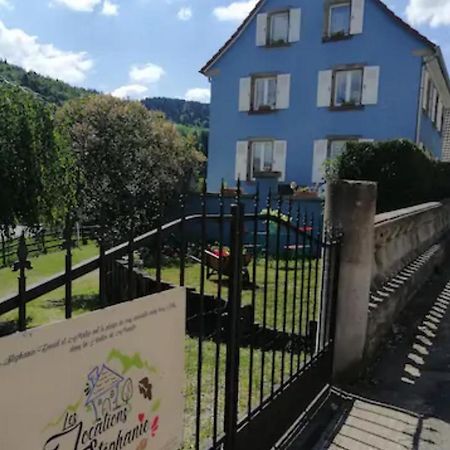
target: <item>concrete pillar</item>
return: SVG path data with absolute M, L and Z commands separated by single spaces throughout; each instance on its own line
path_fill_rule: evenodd
M 338 292 L 335 343 L 334 349 L 333 376 L 336 381 L 348 381 L 358 375 L 364 352 L 367 332 L 368 310 L 374 248 L 374 222 L 376 210 L 377 188 L 376 183 L 368 182 L 342 180 L 328 183 L 325 210 L 325 223 L 341 228 L 343 232 Z

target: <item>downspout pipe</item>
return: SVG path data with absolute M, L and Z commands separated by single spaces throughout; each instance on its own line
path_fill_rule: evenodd
M 426 62 L 424 56 L 421 59 L 421 77 L 419 89 L 419 102 L 417 112 L 416 127 L 415 140 L 415 144 L 420 147 L 420 141 L 422 118 L 422 110 L 423 100 L 425 89 L 425 68 Z

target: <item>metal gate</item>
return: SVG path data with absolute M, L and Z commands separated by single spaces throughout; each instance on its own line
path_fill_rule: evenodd
M 320 220 L 298 210 L 292 216 L 292 202 L 278 202 L 275 210 L 271 210 L 271 198 L 263 214 L 257 213 L 246 215 L 242 202 L 232 206 L 230 227 L 232 268 L 227 309 L 228 320 L 226 332 L 226 375 L 224 381 L 224 436 L 211 447 L 235 450 L 253 449 L 270 450 L 331 380 L 335 309 L 339 263 L 339 237 L 331 230 L 323 230 Z M 242 256 L 250 247 L 253 258 L 248 274 L 242 265 L 245 260 Z M 250 289 L 251 295 L 250 305 L 243 302 L 244 289 Z M 244 243 L 249 230 L 251 243 Z M 244 313 L 249 305 L 251 320 Z M 258 250 L 263 263 L 258 265 Z M 268 287 L 273 280 L 273 290 Z M 245 368 L 241 363 L 245 359 Z
M 334 230 L 324 229 L 321 218 L 301 209 L 295 199 L 274 198 L 269 194 L 262 204 L 258 193 L 251 197 L 241 196 L 239 188 L 234 197 L 226 197 L 223 192 L 215 198 L 207 195 L 205 188 L 200 198 L 200 213 L 186 214 L 185 196 L 169 209 L 178 211 L 179 218 L 163 225 L 164 209 L 162 203 L 155 213 L 157 228 L 109 250 L 101 249 L 98 257 L 72 268 L 72 231 L 67 229 L 65 272 L 29 289 L 26 288 L 26 272 L 31 269 L 27 259 L 26 242 L 22 240 L 15 269 L 19 271 L 19 294 L 0 301 L 0 323 L 4 313 L 18 309 L 18 327 L 21 331 L 27 327 L 27 304 L 65 285 L 64 306 L 65 318 L 72 317 L 73 281 L 98 269 L 99 279 L 98 307 L 132 299 L 180 285 L 187 287 L 185 448 L 203 448 L 233 450 L 249 449 L 270 450 L 321 391 L 329 385 L 331 378 L 336 296 L 339 265 L 340 237 Z M 147 255 L 146 270 L 138 270 L 134 250 Z

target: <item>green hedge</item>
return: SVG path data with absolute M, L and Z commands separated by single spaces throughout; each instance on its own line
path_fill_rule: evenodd
M 349 143 L 345 152 L 335 160 L 329 171 L 329 175 L 343 179 L 376 181 L 378 185 L 378 195 L 377 208 L 378 212 L 389 211 L 426 202 L 450 198 L 450 164 L 433 160 L 431 156 L 409 141 L 402 140 L 374 143 Z

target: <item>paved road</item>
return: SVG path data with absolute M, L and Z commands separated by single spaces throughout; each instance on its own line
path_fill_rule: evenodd
M 337 414 L 336 421 L 328 430 L 316 449 L 349 450 L 407 450 L 411 449 L 424 450 L 450 450 L 450 267 L 445 267 L 443 272 L 424 288 L 402 315 L 401 321 L 395 328 L 394 336 L 383 352 L 381 358 L 364 380 L 355 385 L 346 387 L 347 398 Z

